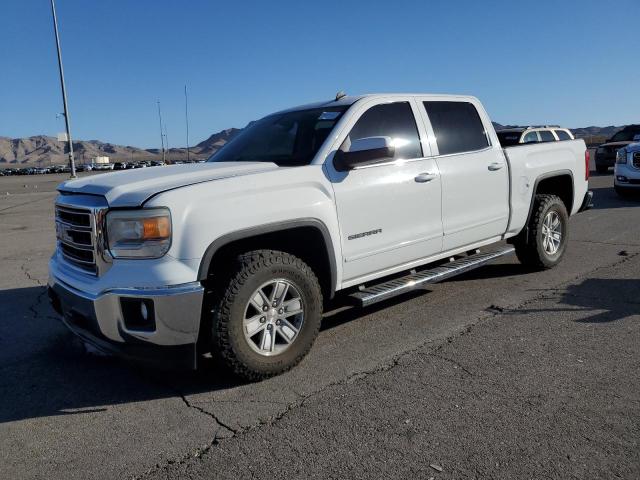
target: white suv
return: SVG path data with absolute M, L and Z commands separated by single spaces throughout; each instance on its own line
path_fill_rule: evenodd
M 497 134 L 501 144 L 503 147 L 514 146 L 519 144 L 523 144 L 543 142 L 550 142 L 568 140 L 573 140 L 574 136 L 569 129 L 558 127 L 560 126 L 528 126 L 526 127 L 517 127 L 498 130 Z
M 629 145 L 618 150 L 616 154 L 616 162 L 614 168 L 614 187 L 616 191 L 620 196 L 624 196 L 630 193 L 636 193 L 640 192 L 640 134 L 634 136 L 635 143 Z

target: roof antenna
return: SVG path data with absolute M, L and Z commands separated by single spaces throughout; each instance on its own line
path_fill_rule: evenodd
M 336 94 L 335 99 L 336 102 L 342 98 L 347 96 L 345 92 L 341 90 Z

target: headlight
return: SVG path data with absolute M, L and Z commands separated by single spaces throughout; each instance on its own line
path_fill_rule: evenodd
M 623 148 L 616 151 L 616 163 L 619 164 L 625 164 L 627 161 L 627 154 L 626 150 Z
M 169 249 L 171 242 L 171 217 L 168 208 L 156 208 L 152 209 L 130 210 L 118 210 L 110 211 L 107 215 L 107 237 L 109 249 L 113 258 L 158 258 L 163 256 Z

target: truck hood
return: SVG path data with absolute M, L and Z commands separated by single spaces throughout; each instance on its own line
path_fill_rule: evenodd
M 261 162 L 214 162 L 178 165 L 151 167 L 146 168 L 94 175 L 64 182 L 57 187 L 61 193 L 71 193 L 97 195 L 104 196 L 110 206 L 121 207 L 133 207 L 141 205 L 152 196 L 162 192 L 190 185 L 233 177 L 253 174 L 279 168 L 275 163 Z

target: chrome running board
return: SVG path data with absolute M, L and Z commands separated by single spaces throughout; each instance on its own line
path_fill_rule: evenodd
M 444 264 L 381 283 L 363 288 L 349 296 L 361 306 L 367 306 L 402 294 L 421 287 L 427 284 L 433 284 L 480 267 L 500 257 L 511 254 L 515 251 L 514 247 L 509 245 L 492 252 L 468 255 Z

